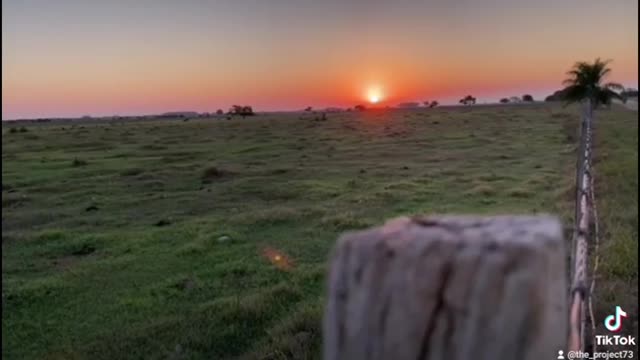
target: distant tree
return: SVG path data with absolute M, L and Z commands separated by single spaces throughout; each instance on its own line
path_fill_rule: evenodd
M 522 96 L 522 101 L 527 102 L 532 102 L 534 101 L 533 96 L 529 94 L 526 94 Z
M 425 107 L 429 107 L 430 106 L 430 102 L 428 101 L 424 101 L 423 103 Z
M 510 102 L 508 98 L 503 98 L 498 102 L 505 104 Z
M 476 103 L 476 98 L 470 95 L 467 95 L 459 101 L 460 104 L 467 105 L 472 105 Z
M 366 110 L 366 107 L 364 105 L 358 104 L 360 105 L 356 105 L 354 108 L 355 110 L 362 111 Z
M 545 98 L 545 102 L 560 101 L 564 101 L 566 96 L 566 89 L 562 89 L 556 91 L 552 94 L 548 96 Z
M 241 113 L 242 115 L 247 116 L 251 116 L 255 115 L 255 114 L 251 106 L 243 106 Z
M 438 106 L 439 105 L 438 101 L 433 101 L 428 105 L 430 109 L 431 108 L 434 108 Z
M 307 106 L 309 107 L 306 107 L 304 111 L 306 112 L 310 112 L 312 111 L 312 107 L 311 106 Z
M 607 66 L 610 62 L 610 60 L 601 61 L 598 57 L 593 63 L 581 62 L 576 62 L 572 68 L 566 74 L 570 77 L 563 81 L 564 89 L 564 100 L 570 103 L 588 101 L 591 110 L 595 109 L 600 105 L 610 105 L 613 98 L 625 102 L 627 99 L 616 91 L 622 92 L 624 89 L 621 84 L 609 82 L 604 84 L 604 80 L 612 70 Z
M 224 113 L 224 111 L 222 109 L 218 109 L 216 112 L 217 115 L 223 115 Z
M 515 96 L 513 96 L 509 98 L 510 102 L 516 103 L 520 103 L 522 101 L 519 97 Z
M 239 115 L 243 117 L 247 116 L 251 116 L 255 115 L 251 106 L 250 106 L 233 105 L 229 112 L 229 114 L 234 115 Z

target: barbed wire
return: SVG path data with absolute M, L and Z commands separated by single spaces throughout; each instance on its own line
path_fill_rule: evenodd
M 595 335 L 596 329 L 594 313 L 593 308 L 593 295 L 595 290 L 595 286 L 596 276 L 599 264 L 599 245 L 600 241 L 599 234 L 599 221 L 596 201 L 595 194 L 594 175 L 591 178 L 591 200 L 593 217 L 594 229 L 594 260 L 592 274 L 592 279 L 590 288 L 589 293 L 589 308 L 592 330 L 592 335 Z M 596 343 L 592 347 L 592 353 L 598 352 L 597 351 Z

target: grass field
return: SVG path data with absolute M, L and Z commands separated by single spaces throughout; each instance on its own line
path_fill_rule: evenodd
M 228 358 L 293 359 L 318 358 L 320 352 L 324 278 L 327 257 L 334 241 L 344 231 L 379 224 L 393 216 L 417 213 L 475 213 L 486 214 L 547 212 L 561 215 L 571 235 L 577 118 L 577 109 L 547 105 L 479 107 L 420 110 L 387 110 L 329 114 L 327 121 L 315 121 L 313 114 L 261 115 L 247 119 L 140 122 L 105 124 L 49 124 L 26 126 L 26 132 L 12 132 L 3 125 L 2 202 L 3 206 L 2 253 L 3 359 L 224 359 Z M 637 276 L 637 248 L 637 112 L 616 108 L 603 112 L 597 135 L 599 209 L 605 222 L 603 237 L 616 239 L 604 244 L 601 268 L 605 276 L 598 282 L 602 312 L 609 312 L 608 307 Z M 637 320 L 637 310 L 627 312 Z
M 629 316 L 623 324 L 623 332 L 638 338 L 638 115 L 636 101 L 635 112 L 605 112 L 597 113 L 595 129 L 595 189 L 601 236 L 600 253 L 594 294 L 595 318 L 601 321 L 597 324 L 597 334 L 609 334 L 602 324 L 604 318 L 613 313 L 616 305 L 621 306 Z

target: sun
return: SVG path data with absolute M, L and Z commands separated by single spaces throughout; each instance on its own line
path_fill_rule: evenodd
M 367 98 L 370 103 L 374 104 L 379 103 L 382 99 L 383 98 L 381 89 L 378 87 L 372 87 L 368 89 L 367 94 Z

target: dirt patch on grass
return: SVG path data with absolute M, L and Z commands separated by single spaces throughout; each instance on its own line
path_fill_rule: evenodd
M 216 166 L 212 166 L 203 170 L 201 176 L 201 180 L 203 184 L 208 184 L 213 182 L 231 177 L 234 174 L 230 171 Z
M 76 158 L 72 161 L 72 166 L 75 167 L 79 167 L 88 165 L 88 162 L 85 160 L 80 159 Z
M 68 255 L 61 256 L 56 258 L 52 261 L 52 265 L 59 270 L 66 270 L 70 269 L 79 263 L 84 261 L 88 261 L 95 260 L 97 256 L 96 247 L 92 245 L 87 244 L 83 244 L 83 245 L 74 250 Z
M 2 193 L 2 208 L 13 208 L 22 206 L 31 201 L 31 199 L 27 196 L 23 194 L 13 193 Z

